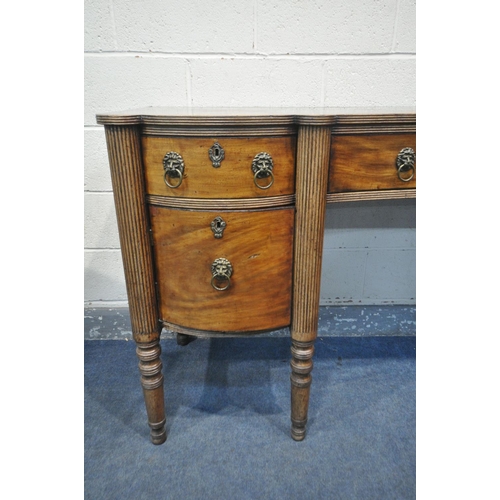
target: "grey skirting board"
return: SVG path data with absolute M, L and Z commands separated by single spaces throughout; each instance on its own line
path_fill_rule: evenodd
M 394 336 L 416 336 L 416 306 L 392 305 L 353 306 L 321 306 L 320 311 L 318 329 L 318 337 Z M 84 309 L 84 330 L 85 340 L 128 340 L 132 339 L 130 319 L 128 308 L 89 307 Z M 260 334 L 262 336 L 274 337 L 289 336 L 289 328 L 274 331 Z M 163 338 L 169 338 L 174 336 L 173 332 L 165 330 L 161 333 Z

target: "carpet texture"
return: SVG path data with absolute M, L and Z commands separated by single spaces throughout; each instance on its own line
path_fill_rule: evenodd
M 93 500 L 228 499 L 234 500 L 357 499 L 370 500 L 411 499 L 416 497 L 416 449 L 415 438 L 416 416 L 416 336 L 393 336 L 319 337 L 316 342 L 307 434 L 303 442 L 294 442 L 290 436 L 290 339 L 285 337 L 199 339 L 182 348 L 170 337 L 161 341 L 167 417 L 168 441 L 159 446 L 151 445 L 133 340 L 85 340 L 85 498 Z

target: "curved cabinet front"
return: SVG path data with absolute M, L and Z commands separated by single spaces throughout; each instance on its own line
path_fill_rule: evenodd
M 254 332 L 275 329 L 288 326 L 291 320 L 292 270 L 294 207 L 240 211 L 210 211 L 177 209 L 150 205 L 149 209 L 154 251 L 159 302 L 160 320 L 165 326 L 177 331 L 210 332 Z M 226 266 L 230 263 L 230 272 Z
M 293 194 L 295 187 L 295 159 L 296 135 L 278 137 L 165 137 L 143 136 L 142 141 L 142 148 L 145 170 L 146 194 L 168 197 L 204 199 L 216 198 L 233 199 L 267 197 Z M 171 174 L 166 174 L 165 169 L 171 165 Z

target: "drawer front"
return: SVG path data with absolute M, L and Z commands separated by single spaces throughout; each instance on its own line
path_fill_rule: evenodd
M 150 206 L 150 218 L 152 230 L 159 298 L 160 320 L 189 329 L 218 332 L 258 331 L 283 327 L 290 324 L 291 306 L 293 232 L 294 208 L 246 211 L 242 212 L 215 212 L 193 211 Z M 230 262 L 233 271 L 228 280 L 220 275 L 215 279 L 211 268 L 215 260 L 222 258 Z M 224 220 L 212 224 L 224 229 L 221 237 L 216 237 L 211 223 L 219 216 Z
M 225 138 L 188 138 L 143 136 L 142 146 L 145 171 L 146 189 L 148 194 L 177 197 L 200 198 L 250 198 L 288 194 L 293 194 L 294 188 L 295 148 L 296 136 L 240 138 L 229 137 Z M 164 159 L 168 152 L 177 153 L 182 158 L 183 166 L 182 183 L 178 173 L 174 170 L 173 175 L 165 178 Z M 272 175 L 260 170 L 258 158 L 255 164 L 255 172 L 252 168 L 254 160 L 259 153 L 267 153 L 272 158 Z M 214 160 L 210 159 L 209 152 L 212 148 Z M 224 158 L 220 160 L 222 147 Z
M 401 180 L 398 175 L 397 160 L 398 154 L 405 148 L 416 150 L 416 137 L 414 133 L 406 133 L 402 134 L 347 135 L 332 136 L 330 163 L 329 182 L 328 192 L 333 193 L 356 191 L 365 191 L 391 189 L 407 189 L 416 187 L 416 162 L 413 168 L 400 172 L 402 179 L 408 179 L 413 173 L 413 178 L 408 181 Z

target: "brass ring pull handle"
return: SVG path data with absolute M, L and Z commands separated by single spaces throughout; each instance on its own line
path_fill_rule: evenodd
M 273 185 L 274 181 L 274 174 L 270 170 L 266 172 L 261 171 L 263 170 L 258 170 L 254 175 L 254 183 L 258 188 L 263 190 L 268 189 Z M 270 182 L 265 185 L 260 185 L 256 179 L 261 178 L 268 177 L 271 176 L 271 178 Z
M 415 171 L 415 151 L 411 148 L 403 148 L 399 153 L 396 160 L 396 166 L 399 179 L 403 182 L 407 182 L 411 181 L 414 177 Z M 403 176 L 402 174 L 409 172 L 411 173 L 407 176 Z
M 171 151 L 167 153 L 163 159 L 164 177 L 164 181 L 166 185 L 170 188 L 174 189 L 178 188 L 181 184 L 183 179 L 184 169 L 184 161 L 181 155 L 175 152 Z M 169 182 L 169 179 L 177 179 L 177 182 L 173 183 Z
M 211 285 L 215 290 L 222 291 L 227 290 L 230 286 L 230 278 L 233 271 L 231 263 L 227 259 L 223 258 L 218 258 L 212 263 L 211 270 L 212 274 Z M 218 285 L 224 283 L 226 284 L 223 287 Z
M 402 166 L 398 168 L 398 175 L 399 179 L 403 182 L 408 182 L 412 180 L 414 176 L 415 169 L 413 165 L 407 166 L 406 165 L 402 165 Z M 407 177 L 406 177 L 401 176 L 402 172 L 409 172 L 407 171 L 411 170 L 411 174 Z
M 274 168 L 273 161 L 271 155 L 265 152 L 259 152 L 255 157 L 252 163 L 252 170 L 254 173 L 253 180 L 256 187 L 263 190 L 268 189 L 273 185 L 274 181 L 273 166 Z M 270 177 L 270 181 L 265 184 L 260 184 L 257 179 L 262 179 Z

